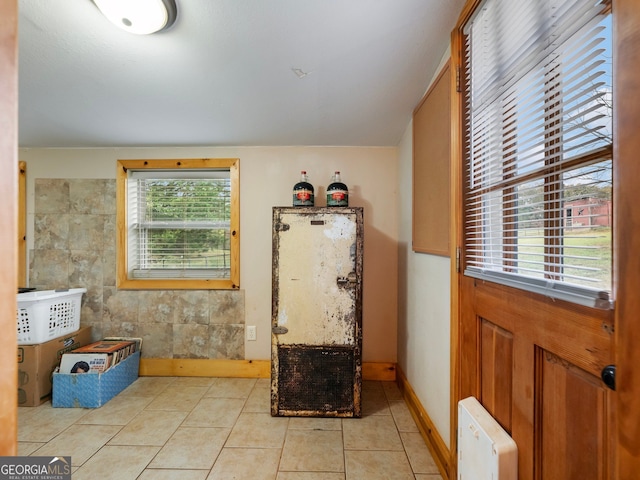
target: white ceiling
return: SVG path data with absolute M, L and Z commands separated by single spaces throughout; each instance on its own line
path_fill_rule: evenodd
M 465 0 L 178 0 L 178 20 L 169 30 L 149 36 L 136 36 L 120 30 L 108 22 L 90 0 L 19 0 L 19 145 L 23 147 L 194 146 L 295 145 L 396 146 L 448 47 L 450 34 Z M 300 79 L 293 69 L 306 72 Z

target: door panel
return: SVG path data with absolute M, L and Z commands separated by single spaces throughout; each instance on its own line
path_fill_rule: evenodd
M 482 318 L 480 322 L 481 330 L 480 348 L 481 354 L 481 396 L 483 405 L 507 432 L 511 432 L 512 425 L 511 408 L 513 350 L 513 334 L 506 330 Z
M 556 355 L 537 347 L 538 364 L 540 369 L 539 383 L 536 387 L 540 400 L 541 420 L 536 432 L 540 455 L 540 474 L 536 477 L 546 479 L 597 479 L 608 478 L 609 462 L 607 458 L 607 427 L 608 393 L 599 378 L 589 374 Z
M 474 309 L 480 318 L 490 319 L 495 324 L 515 334 L 522 335 L 532 342 L 560 355 L 597 377 L 612 355 L 613 310 L 598 310 L 558 300 L 549 299 L 533 293 L 526 292 L 492 283 L 472 280 L 470 284 L 475 291 L 474 300 Z
M 460 351 L 476 352 L 478 361 L 474 362 L 471 354 L 462 360 L 461 399 L 473 394 L 513 437 L 519 447 L 519 479 L 608 479 L 611 467 L 611 449 L 607 437 L 612 410 L 610 391 L 599 378 L 601 369 L 613 361 L 613 312 L 582 307 L 504 286 L 465 278 L 462 291 L 467 306 L 461 327 L 464 343 Z

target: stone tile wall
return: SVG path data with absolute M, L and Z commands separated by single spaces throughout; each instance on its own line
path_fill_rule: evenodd
M 116 181 L 111 179 L 35 179 L 34 247 L 29 256 L 30 260 L 29 270 L 30 286 L 40 289 L 75 288 L 88 288 L 82 302 L 81 325 L 92 325 L 94 340 L 107 336 L 134 336 L 143 338 L 143 358 L 181 358 L 244 359 L 244 291 L 210 290 L 117 290 L 116 282 Z

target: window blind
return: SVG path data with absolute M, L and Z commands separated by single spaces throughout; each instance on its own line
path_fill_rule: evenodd
M 228 170 L 189 171 L 157 171 L 149 170 L 129 172 L 128 187 L 128 226 L 129 230 L 128 267 L 133 278 L 230 278 L 230 243 L 231 197 L 230 174 Z
M 464 65 L 462 74 L 465 97 L 465 274 L 600 308 L 610 307 L 611 277 L 612 179 L 611 28 L 610 6 L 606 2 L 590 0 L 485 0 L 464 27 Z

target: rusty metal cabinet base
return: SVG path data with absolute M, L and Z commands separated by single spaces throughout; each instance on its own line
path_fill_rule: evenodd
M 318 346 L 295 346 L 280 347 L 278 354 L 278 373 L 272 405 L 272 415 L 278 416 L 361 417 L 361 363 L 352 347 Z

